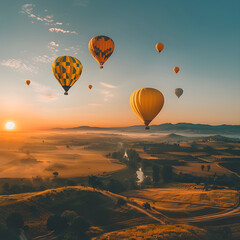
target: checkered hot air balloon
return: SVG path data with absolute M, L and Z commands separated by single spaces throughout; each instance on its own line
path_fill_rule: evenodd
M 83 67 L 80 61 L 76 58 L 69 56 L 60 56 L 53 61 L 52 66 L 52 71 L 55 77 L 63 88 L 64 88 L 65 92 L 66 93 L 63 94 L 68 95 L 68 91 L 79 78 L 81 75 L 83 68 Z
M 100 68 L 103 68 L 103 65 L 107 59 L 111 56 L 114 50 L 114 43 L 112 39 L 106 36 L 94 36 L 90 41 L 88 46 L 90 52 L 96 61 L 100 64 Z

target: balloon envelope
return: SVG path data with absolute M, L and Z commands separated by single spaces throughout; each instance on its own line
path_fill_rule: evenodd
M 90 52 L 96 61 L 100 64 L 100 68 L 103 68 L 103 65 L 107 59 L 111 56 L 114 50 L 114 43 L 112 39 L 106 36 L 94 36 L 89 42 L 89 46 L 88 44 L 89 50 Z
M 164 44 L 160 43 L 157 43 L 155 46 L 155 47 L 159 53 L 164 49 Z
M 55 77 L 63 88 L 64 88 L 65 92 L 66 93 L 63 94 L 68 95 L 68 91 L 79 78 L 82 72 L 83 68 L 81 62 L 76 58 L 69 56 L 61 56 L 57 58 L 56 58 L 52 64 L 52 71 Z
M 30 85 L 31 81 L 30 80 L 26 80 L 26 84 L 29 85 Z
M 92 89 L 92 85 L 87 86 L 90 88 L 88 89 Z
M 179 72 L 180 68 L 178 67 L 174 67 L 173 70 L 176 74 Z
M 152 120 L 156 117 L 161 110 L 164 104 L 164 97 L 162 93 L 158 90 L 153 88 L 142 88 L 133 92 L 130 97 L 129 102 L 131 107 L 133 111 L 143 122 L 146 126 L 148 126 Z
M 183 89 L 179 88 L 176 88 L 175 91 L 176 96 L 179 98 L 183 93 Z

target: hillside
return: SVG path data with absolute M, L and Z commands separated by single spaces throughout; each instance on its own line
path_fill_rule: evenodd
M 154 240 L 152 239 L 164 240 L 168 239 L 175 240 L 185 240 L 189 239 L 194 240 L 211 240 L 209 239 L 207 231 L 196 227 L 185 225 L 160 225 L 153 224 L 149 225 L 145 225 L 131 228 L 123 230 L 110 233 L 107 233 L 99 237 L 94 238 L 94 240 L 105 240 L 110 239 L 112 240 L 129 239 Z
M 240 125 L 213 125 L 203 124 L 181 123 L 173 124 L 169 123 L 163 123 L 165 124 L 155 125 L 151 125 L 150 127 L 150 131 L 153 132 L 171 132 L 184 133 L 205 134 L 227 134 L 231 135 L 240 136 Z M 137 126 L 122 127 L 104 128 L 98 127 L 82 126 L 71 128 L 65 128 L 51 129 L 54 130 L 68 130 L 89 131 L 111 131 L 132 132 L 146 132 L 144 126 L 142 125 L 135 125 Z
M 90 225 L 100 227 L 105 232 L 117 230 L 127 227 L 157 222 L 151 218 L 133 208 L 126 206 L 119 208 L 116 206 L 117 200 L 120 196 L 104 191 L 96 190 L 86 187 L 81 187 L 67 187 L 48 190 L 41 192 L 10 195 L 0 195 L 0 223 L 5 225 L 5 220 L 10 213 L 17 212 L 23 215 L 25 223 L 30 227 L 29 230 L 31 237 L 41 236 L 47 234 L 46 223 L 48 217 L 54 214 L 60 214 L 66 210 L 72 210 L 89 221 Z

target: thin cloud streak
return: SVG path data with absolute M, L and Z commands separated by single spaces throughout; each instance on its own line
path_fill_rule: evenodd
M 105 87 L 113 89 L 118 87 L 107 83 L 101 82 L 100 83 L 101 85 Z
M 42 22 L 45 22 L 45 24 L 53 23 L 54 19 L 53 21 L 53 16 L 49 15 L 45 16 L 46 17 L 41 17 L 34 14 L 33 13 L 33 6 L 35 5 L 31 4 L 26 4 L 22 6 L 22 12 L 28 15 L 28 17 L 35 19 Z
M 77 34 L 77 32 L 76 31 L 72 31 L 66 30 L 59 28 L 50 28 L 49 31 L 52 32 L 57 32 L 58 33 L 59 32 L 64 33 Z

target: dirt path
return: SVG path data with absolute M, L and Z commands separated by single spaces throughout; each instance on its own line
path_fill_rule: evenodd
M 153 219 L 158 222 L 162 224 L 166 224 L 165 222 L 158 218 L 153 215 L 147 211 L 133 204 L 127 202 L 127 204 L 126 205 L 131 208 L 133 208 L 142 213 Z M 108 193 L 109 192 L 102 191 L 101 193 L 109 197 L 117 202 L 118 198 L 119 197 L 116 197 Z

